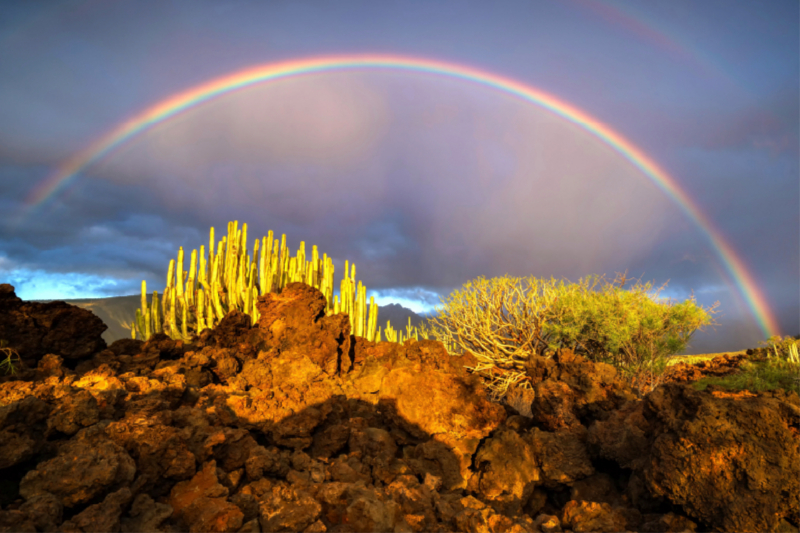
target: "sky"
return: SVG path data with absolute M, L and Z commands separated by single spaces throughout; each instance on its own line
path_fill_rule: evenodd
M 539 0 L 490 2 L 452 1 L 207 1 L 3 0 L 0 19 L 0 283 L 10 283 L 23 300 L 98 298 L 137 294 L 144 279 L 150 292 L 163 289 L 170 260 L 205 245 L 212 225 L 219 240 L 232 220 L 248 224 L 248 247 L 271 230 L 296 254 L 301 240 L 333 258 L 338 288 L 346 259 L 357 266 L 357 278 L 380 306 L 396 302 L 418 313 L 433 313 L 470 281 L 505 277 L 569 280 L 621 272 L 664 289 L 659 295 L 676 303 L 691 298 L 707 310 L 717 302 L 716 325 L 695 333 L 687 354 L 754 348 L 770 334 L 800 334 L 800 7 L 796 1 L 683 0 L 655 1 Z

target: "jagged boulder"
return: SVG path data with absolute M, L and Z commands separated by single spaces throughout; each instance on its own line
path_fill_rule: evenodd
M 615 460 L 639 473 L 651 495 L 667 499 L 683 508 L 690 516 L 728 531 L 770 531 L 775 525 L 777 517 L 786 517 L 797 524 L 800 507 L 800 400 L 795 392 L 788 397 L 783 391 L 758 394 L 746 393 L 728 393 L 712 389 L 711 393 L 698 391 L 688 386 L 670 383 L 656 389 L 638 404 L 630 404 L 604 421 L 597 421 L 589 430 L 590 449 L 594 454 Z
M 14 347 L 23 363 L 28 367 L 35 368 L 39 360 L 47 354 L 57 354 L 69 362 L 90 357 L 107 346 L 101 335 L 107 328 L 100 318 L 91 312 L 60 301 L 45 303 L 25 302 L 16 296 L 13 285 L 0 284 L 0 339 L 7 341 L 8 346 Z
M 619 408 L 626 402 L 635 400 L 636 396 L 619 376 L 615 367 L 604 363 L 595 363 L 568 350 L 562 350 L 549 359 L 535 354 L 527 361 L 526 375 L 532 387 L 533 393 L 529 408 L 534 421 L 543 428 L 551 431 L 588 426 L 593 420 L 606 418 L 610 412 Z
M 124 339 L 69 361 L 56 352 L 39 356 L 37 364 L 0 383 L 0 531 L 391 531 L 395 532 L 450 531 L 685 531 L 704 530 L 773 531 L 798 524 L 797 483 L 790 475 L 797 467 L 799 397 L 775 394 L 722 398 L 678 384 L 660 387 L 641 401 L 619 380 L 613 367 L 596 364 L 568 352 L 531 361 L 526 375 L 531 386 L 514 407 L 491 402 L 481 379 L 464 368 L 475 364 L 474 355 L 450 356 L 439 342 L 374 343 L 352 335 L 346 315 L 325 316 L 322 293 L 296 282 L 258 299 L 260 321 L 252 327 L 248 316 L 235 311 L 188 343 L 157 335 L 146 341 Z

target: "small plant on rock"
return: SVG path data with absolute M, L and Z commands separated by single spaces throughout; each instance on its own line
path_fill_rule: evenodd
M 19 355 L 16 350 L 7 346 L 7 340 L 0 340 L 0 353 L 5 354 L 6 358 L 4 361 L 0 361 L 0 368 L 4 368 L 4 374 L 15 374 L 16 370 L 13 364 L 12 360 L 12 356 L 16 356 L 17 359 L 20 360 Z

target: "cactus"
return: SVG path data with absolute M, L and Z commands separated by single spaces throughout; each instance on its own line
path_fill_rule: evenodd
M 253 325 L 260 319 L 256 304 L 259 296 L 269 292 L 280 291 L 290 282 L 302 282 L 321 291 L 326 299 L 325 315 L 348 313 L 352 334 L 380 343 L 381 331 L 376 329 L 378 318 L 378 308 L 371 296 L 368 311 L 366 303 L 366 288 L 360 281 L 356 284 L 356 267 L 345 260 L 345 274 L 340 286 L 341 299 L 333 295 L 334 267 L 332 260 L 325 253 L 320 260 L 316 244 L 312 248 L 311 261 L 306 261 L 305 242 L 301 241 L 296 257 L 290 257 L 284 233 L 279 243 L 271 231 L 260 241 L 255 238 L 252 257 L 247 252 L 247 223 L 238 228 L 238 221 L 228 222 L 227 235 L 215 246 L 215 229 L 210 229 L 207 257 L 202 245 L 198 257 L 197 250 L 192 250 L 189 271 L 184 273 L 184 249 L 179 247 L 177 262 L 170 260 L 165 291 L 162 296 L 160 310 L 156 290 L 149 307 L 146 298 L 146 282 L 142 282 L 142 307 L 136 311 L 136 319 L 132 327 L 132 338 L 148 339 L 155 333 L 163 332 L 172 338 L 187 341 L 207 328 L 213 328 L 229 311 L 236 309 L 249 315 Z M 389 341 L 402 343 L 404 338 L 401 332 L 398 337 L 387 321 L 386 336 Z M 414 337 L 419 341 L 419 334 L 411 325 L 409 320 L 405 340 Z
M 799 344 L 795 343 L 790 345 L 789 350 L 788 361 L 796 365 L 800 365 L 800 355 L 798 352 L 798 345 Z

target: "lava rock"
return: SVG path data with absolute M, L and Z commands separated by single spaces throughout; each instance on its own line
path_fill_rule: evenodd
M 246 315 L 233 310 L 214 328 L 183 343 L 158 334 L 147 341 L 119 340 L 106 349 L 97 329 L 76 335 L 77 312 L 59 305 L 47 308 L 52 315 L 73 318 L 48 322 L 48 339 L 62 339 L 43 348 L 43 312 L 20 300 L 8 289 L 0 290 L 0 324 L 0 333 L 28 327 L 29 333 L 8 339 L 36 365 L 0 381 L 0 531 L 396 531 L 688 531 L 701 530 L 772 531 L 795 528 L 800 520 L 797 476 L 800 397 L 782 392 L 726 395 L 717 390 L 698 392 L 685 383 L 666 383 L 640 400 L 612 368 L 563 351 L 551 358 L 533 357 L 526 368 L 527 387 L 514 407 L 492 402 L 484 381 L 466 368 L 476 365 L 475 355 L 452 356 L 436 341 L 373 342 L 352 335 L 346 314 L 325 316 L 323 293 L 299 282 L 258 298 L 259 320 L 254 326 Z

